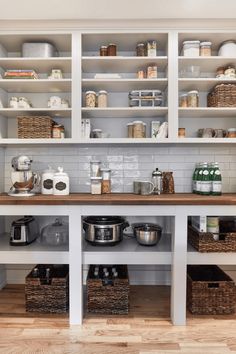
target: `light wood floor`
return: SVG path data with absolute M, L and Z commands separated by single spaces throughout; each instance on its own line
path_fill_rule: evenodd
M 68 327 L 68 316 L 62 315 L 33 315 L 25 312 L 24 305 L 24 288 L 20 286 L 8 286 L 0 292 L 0 354 L 24 354 L 43 353 L 52 354 L 56 353 L 65 354 L 178 354 L 236 354 L 236 316 L 193 316 L 188 314 L 187 326 L 177 327 L 171 325 L 169 318 L 169 287 L 141 286 L 132 287 L 131 300 L 131 307 L 129 316 L 102 316 L 86 315 L 83 326 Z

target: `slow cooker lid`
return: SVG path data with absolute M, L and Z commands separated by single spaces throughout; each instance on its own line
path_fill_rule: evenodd
M 89 224 L 106 225 L 111 225 L 123 223 L 125 222 L 125 219 L 123 217 L 119 216 L 89 216 L 84 218 L 84 221 Z

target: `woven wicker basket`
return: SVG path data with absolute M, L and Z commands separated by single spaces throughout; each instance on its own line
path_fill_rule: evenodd
M 191 313 L 196 314 L 230 314 L 235 312 L 235 285 L 232 279 L 218 267 L 214 265 L 190 265 L 187 270 L 187 306 Z
M 212 233 L 206 232 L 207 233 L 199 232 L 194 228 L 190 225 L 188 227 L 188 242 L 196 249 L 200 252 L 235 252 L 236 250 L 236 233 L 234 232 L 224 234 L 220 234 L 219 240 L 215 240 Z
M 19 116 L 17 117 L 18 125 L 18 138 L 23 139 L 34 139 L 51 138 L 52 136 L 52 128 L 54 123 L 51 117 L 49 116 Z
M 62 265 L 58 266 L 52 265 L 39 265 L 35 266 L 39 269 L 39 277 L 33 277 L 33 269 L 26 278 L 25 293 L 26 307 L 26 311 L 30 312 L 63 313 L 68 311 L 69 305 L 69 265 Z M 45 276 L 47 267 L 50 271 L 49 285 L 47 284 Z
M 213 89 L 207 96 L 207 106 L 210 107 L 236 107 L 236 84 L 230 84 L 226 83 L 228 84 L 222 84 L 216 85 Z
M 111 314 L 128 314 L 129 306 L 129 284 L 128 271 L 127 266 L 121 265 L 115 265 L 118 273 L 118 278 L 114 279 L 113 284 L 105 285 L 102 279 L 94 279 L 94 272 L 95 266 L 91 265 L 89 269 L 87 280 L 87 306 L 88 312 L 92 313 Z

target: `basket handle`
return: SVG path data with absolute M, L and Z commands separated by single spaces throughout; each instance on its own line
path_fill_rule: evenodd
M 219 288 L 219 283 L 208 283 L 208 288 Z

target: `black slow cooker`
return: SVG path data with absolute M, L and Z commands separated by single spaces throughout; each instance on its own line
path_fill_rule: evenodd
M 89 242 L 95 245 L 114 245 L 120 242 L 123 238 L 123 230 L 130 225 L 123 217 L 119 216 L 88 216 L 83 219 L 83 228 L 85 232 L 85 239 Z

